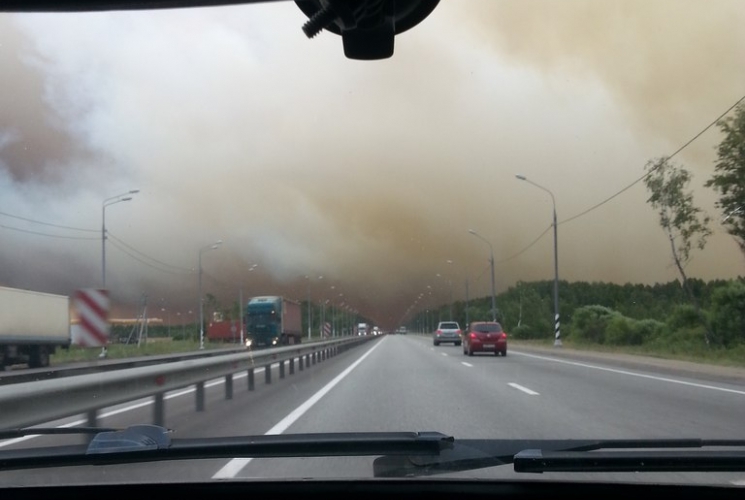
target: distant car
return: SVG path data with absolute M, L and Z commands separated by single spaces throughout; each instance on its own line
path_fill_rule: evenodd
M 433 334 L 433 343 L 436 347 L 441 343 L 453 343 L 457 346 L 461 345 L 462 339 L 461 335 L 462 333 L 458 323 L 453 321 L 445 321 L 438 324 L 437 328 Z
M 507 352 L 507 333 L 503 331 L 501 324 L 497 322 L 472 322 L 469 327 L 464 337 L 463 344 L 463 354 L 471 356 L 476 352 L 487 352 L 499 355 L 506 356 Z
M 407 332 L 407 328 L 404 326 L 400 326 L 396 331 L 397 334 L 406 334 Z

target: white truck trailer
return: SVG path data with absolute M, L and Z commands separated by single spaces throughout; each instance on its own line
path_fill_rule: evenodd
M 68 348 L 71 342 L 70 297 L 65 296 L 13 288 L 0 287 L 0 370 L 4 370 L 7 365 L 26 364 L 31 368 L 47 367 L 51 356 L 59 347 Z

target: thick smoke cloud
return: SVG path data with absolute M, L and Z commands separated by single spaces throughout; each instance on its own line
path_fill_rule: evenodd
M 520 280 L 552 278 L 551 232 L 520 254 L 552 221 L 549 195 L 513 177 L 519 172 L 553 191 L 562 221 L 594 204 L 641 176 L 645 161 L 671 152 L 740 97 L 744 58 L 743 9 L 738 2 L 443 2 L 425 22 L 397 38 L 394 58 L 370 63 L 344 59 L 340 39 L 328 32 L 308 41 L 299 29 L 305 19 L 292 3 L 169 12 L 56 15 L 7 15 L 0 18 L 4 82 L 0 100 L 0 211 L 92 231 L 45 227 L 0 215 L 2 225 L 88 239 L 55 239 L 2 228 L 0 283 L 70 294 L 75 288 L 100 285 L 102 200 L 138 188 L 131 201 L 107 207 L 107 280 L 122 314 L 133 314 L 143 293 L 154 304 L 186 314 L 197 305 L 196 277 L 200 251 L 220 238 L 222 247 L 201 253 L 204 289 L 227 303 L 243 295 L 276 293 L 346 304 L 378 322 L 393 326 L 422 291 L 433 290 L 428 306 L 461 297 L 468 278 L 471 297 L 489 293 L 488 245 L 467 233 L 472 228 L 493 245 L 500 291 Z M 604 206 L 559 228 L 561 273 L 563 279 L 650 282 L 674 279 L 666 242 L 640 184 Z M 692 274 L 706 279 L 741 274 L 742 262 L 735 245 L 721 231 L 691 265 Z M 697 201 L 712 211 L 713 195 L 700 187 L 712 170 L 717 133 L 711 130 L 679 158 L 696 173 Z

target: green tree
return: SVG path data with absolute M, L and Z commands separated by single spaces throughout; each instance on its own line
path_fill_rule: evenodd
M 719 195 L 719 199 L 716 203 L 717 208 L 722 210 L 722 222 L 728 233 L 733 236 L 743 253 L 745 253 L 745 105 L 741 104 L 736 109 L 734 114 L 721 120 L 717 124 L 724 136 L 717 149 L 718 156 L 714 175 L 706 182 L 705 187 L 712 187 Z
M 728 347 L 742 343 L 745 339 L 745 283 L 740 280 L 736 280 L 718 288 L 712 293 L 712 305 L 711 312 L 712 322 L 714 329 L 724 345 Z
M 702 251 L 711 232 L 709 227 L 710 217 L 693 204 L 693 194 L 686 190 L 691 178 L 689 173 L 685 168 L 673 164 L 666 157 L 648 161 L 645 168 L 648 172 L 644 179 L 647 189 L 651 194 L 647 201 L 657 211 L 660 224 L 669 239 L 673 260 L 682 280 L 682 285 L 693 303 L 702 324 L 706 328 L 705 338 L 707 345 L 711 343 L 712 335 L 687 276 L 685 268 L 690 259 L 690 254 L 694 245 Z

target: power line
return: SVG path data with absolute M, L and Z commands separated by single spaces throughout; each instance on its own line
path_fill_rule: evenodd
M 619 191 L 602 201 L 578 214 L 559 222 L 558 224 L 562 224 L 576 219 L 592 211 L 610 201 L 640 182 L 653 173 L 659 166 L 653 169 L 652 169 Z M 668 160 L 673 158 L 685 149 L 724 117 L 745 100 L 745 96 L 743 96 L 703 129 L 695 135 L 670 155 L 667 158 Z
M 58 235 L 23 229 L 4 225 L 0 224 L 0 228 L 21 232 L 34 235 L 41 236 L 57 238 L 61 239 L 82 240 L 100 240 L 100 238 L 93 237 L 73 236 Z
M 32 223 L 65 229 L 78 231 L 89 232 L 100 232 L 96 229 L 80 228 L 69 226 L 61 225 L 40 221 L 37 220 L 19 216 L 0 211 L 0 215 L 17 219 Z
M 135 255 L 129 252 L 125 247 L 120 245 L 116 240 L 112 240 L 112 245 L 117 249 L 126 255 L 135 260 L 151 268 L 165 273 L 174 274 L 185 274 L 182 272 L 180 272 L 162 268 L 158 266 L 154 265 Z
M 476 278 L 475 282 L 478 282 L 489 269 L 490 271 L 491 265 L 492 264 L 490 264 L 486 266 Z
M 495 262 L 495 264 L 499 264 L 508 261 L 517 257 L 526 251 L 538 242 L 553 226 L 553 224 L 551 224 L 537 237 L 528 245 L 521 250 L 515 254 L 499 261 Z
M 739 99 L 724 112 L 666 158 L 671 159 L 676 156 L 707 131 L 745 100 L 745 95 Z M 654 172 L 654 168 L 628 185 L 609 197 L 593 206 L 567 219 L 558 222 L 558 225 L 572 221 L 607 203 L 643 180 Z M 548 231 L 553 226 L 551 225 L 539 235 L 536 239 L 516 254 L 498 262 L 501 263 L 512 259 L 520 255 L 531 247 L 541 239 Z
M 153 262 L 157 264 L 165 267 L 170 268 L 175 272 L 186 273 L 192 273 L 192 270 L 185 268 L 166 263 L 152 257 L 151 257 L 128 244 L 121 239 L 112 234 L 107 230 L 107 237 L 115 241 L 144 258 L 148 259 Z

